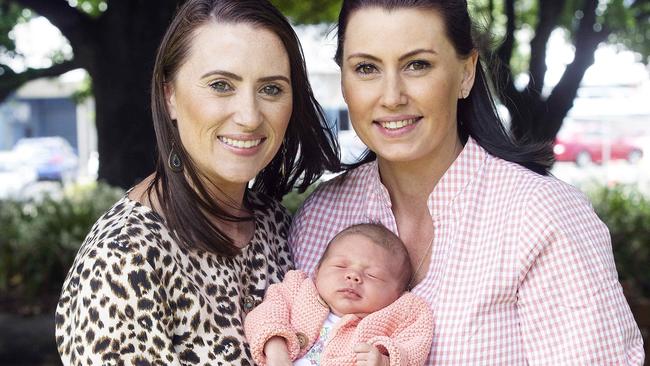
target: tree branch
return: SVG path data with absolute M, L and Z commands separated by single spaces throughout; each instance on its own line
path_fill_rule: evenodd
M 20 73 L 16 73 L 6 65 L 0 64 L 0 68 L 2 71 L 2 78 L 0 78 L 0 102 L 4 101 L 11 93 L 25 83 L 32 80 L 45 77 L 51 77 L 58 76 L 74 69 L 79 68 L 79 65 L 73 60 L 56 64 L 49 68 L 41 69 L 34 69 L 30 68 L 25 71 Z
M 489 0 L 488 5 L 488 10 L 489 28 L 488 28 L 491 32 L 494 22 L 494 0 Z
M 43 16 L 61 31 L 64 36 L 68 39 L 73 46 L 73 49 L 77 45 L 86 41 L 92 34 L 93 25 L 95 21 L 85 14 L 70 6 L 66 0 L 8 0 L 8 1 L 30 9 Z
M 497 51 L 497 56 L 504 64 L 509 65 L 510 60 L 513 52 L 515 39 L 514 35 L 516 27 L 516 16 L 515 11 L 514 0 L 506 0 L 504 4 L 504 10 L 507 17 L 506 32 L 505 38 L 500 46 Z
M 528 92 L 540 96 L 543 88 L 545 75 L 547 70 L 546 65 L 546 56 L 547 44 L 551 34 L 555 28 L 562 11 L 563 5 L 563 1 L 549 1 L 539 0 L 539 5 L 538 22 L 535 31 L 535 35 L 531 41 L 531 55 L 529 69 L 530 80 L 528 86 Z
M 514 0 L 506 0 L 504 5 L 507 18 L 507 25 L 505 38 L 497 50 L 492 56 L 492 72 L 494 81 L 501 92 L 504 98 L 513 98 L 518 92 L 515 87 L 512 72 L 510 68 L 510 61 L 514 47 L 515 17 Z M 502 101 L 508 106 L 508 101 Z
M 506 0 L 504 4 L 504 10 L 507 16 L 506 35 L 502 43 L 497 50 L 492 56 L 490 62 L 492 77 L 498 90 L 501 101 L 507 108 L 513 117 L 521 116 L 523 112 L 520 108 L 522 103 L 521 98 L 521 93 L 516 89 L 512 72 L 510 68 L 510 61 L 513 52 L 515 39 L 514 35 L 516 27 L 516 18 L 514 0 Z
M 629 7 L 632 8 L 634 8 L 639 7 L 647 2 L 647 0 L 634 0 Z
M 648 10 L 646 11 L 640 12 L 636 14 L 635 18 L 637 22 L 646 20 L 646 19 L 650 17 L 650 10 Z
M 589 66 L 593 64 L 595 51 L 600 43 L 606 40 L 611 31 L 605 29 L 597 30 L 593 29 L 596 23 L 596 8 L 598 4 L 598 0 L 585 0 L 583 8 L 583 17 L 580 22 L 575 38 L 575 54 L 573 62 L 568 65 L 559 82 L 554 88 L 546 102 L 545 108 L 549 114 L 546 120 L 553 125 L 544 127 L 546 135 L 555 136 L 561 125 L 562 119 L 568 112 L 572 108 L 574 99 L 584 75 Z

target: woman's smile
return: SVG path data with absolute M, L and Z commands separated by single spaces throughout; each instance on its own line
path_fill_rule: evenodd
M 406 115 L 396 116 L 384 117 L 374 120 L 373 124 L 379 128 L 381 133 L 387 137 L 400 137 L 414 130 L 422 119 L 422 116 Z
M 258 136 L 255 135 L 251 136 L 219 135 L 218 139 L 223 147 L 234 154 L 244 156 L 254 156 L 262 150 L 266 141 L 266 137 Z

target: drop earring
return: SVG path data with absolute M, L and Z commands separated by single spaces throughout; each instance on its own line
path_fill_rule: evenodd
M 183 163 L 177 151 L 176 152 L 175 144 L 172 144 L 172 147 L 168 157 L 168 165 L 170 169 L 174 172 L 178 173 L 183 171 Z

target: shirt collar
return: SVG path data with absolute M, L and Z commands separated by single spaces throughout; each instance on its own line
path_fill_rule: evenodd
M 476 177 L 486 161 L 488 154 L 472 137 L 469 137 L 460 154 L 448 169 L 430 194 L 428 200 L 428 204 L 429 210 L 432 216 L 437 215 L 444 208 L 453 202 L 453 201 Z M 382 207 L 389 210 L 392 206 L 389 193 L 386 187 L 382 184 L 379 173 L 377 161 L 369 162 L 369 189 L 366 195 L 366 211 L 369 217 L 373 217 L 378 208 Z

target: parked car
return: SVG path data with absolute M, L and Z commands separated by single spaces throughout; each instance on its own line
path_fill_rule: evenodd
M 624 137 L 608 137 L 598 130 L 590 131 L 575 132 L 558 137 L 555 142 L 554 149 L 555 157 L 557 161 L 570 161 L 575 163 L 580 166 L 584 166 L 593 163 L 602 163 L 605 159 L 607 147 L 609 147 L 609 160 L 625 160 L 634 164 L 641 160 L 644 151 L 630 140 Z
M 22 161 L 24 165 L 32 167 L 36 170 L 39 181 L 58 181 L 63 183 L 67 183 L 76 179 L 78 171 L 78 158 L 74 150 L 68 142 L 63 137 L 39 137 L 37 138 L 24 138 L 19 140 L 14 147 L 13 151 Z
M 22 199 L 26 190 L 29 186 L 37 181 L 37 174 L 34 169 L 22 164 L 12 152 L 4 151 L 0 153 L 0 199 Z

